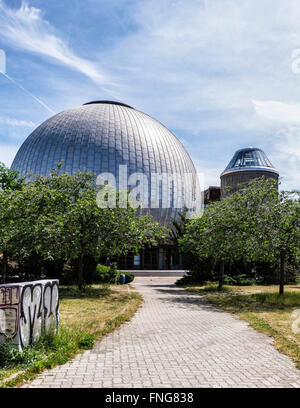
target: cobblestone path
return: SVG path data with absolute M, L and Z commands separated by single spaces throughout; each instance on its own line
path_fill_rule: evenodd
M 289 387 L 300 387 L 300 372 L 288 357 L 278 352 L 272 345 L 272 338 L 258 332 L 249 327 L 246 322 L 239 320 L 228 313 L 219 310 L 209 304 L 198 295 L 186 292 L 174 285 L 176 278 L 141 278 L 135 279 L 135 287 L 144 296 L 144 303 L 132 320 L 113 333 L 102 339 L 93 349 L 78 355 L 69 363 L 44 372 L 24 387 L 31 388 L 65 387 L 69 388 L 136 387 Z

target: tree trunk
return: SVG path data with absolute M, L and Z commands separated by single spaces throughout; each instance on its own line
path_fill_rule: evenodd
M 144 270 L 145 266 L 144 267 L 145 263 L 145 250 L 143 249 L 141 253 L 141 270 Z
M 7 271 L 8 261 L 8 257 L 6 253 L 7 252 L 3 252 L 2 263 L 2 283 L 5 284 L 7 279 Z
M 222 261 L 220 262 L 219 279 L 219 284 L 218 289 L 220 292 L 223 288 L 224 278 L 224 261 Z
M 211 265 L 210 272 L 211 276 L 214 274 L 215 270 L 215 269 L 217 262 L 214 258 Z
M 83 255 L 80 255 L 78 261 L 78 286 L 79 290 L 82 290 L 83 284 Z
M 280 258 L 280 282 L 279 295 L 280 295 L 284 294 L 284 290 L 285 274 L 285 254 L 282 252 L 281 251 Z

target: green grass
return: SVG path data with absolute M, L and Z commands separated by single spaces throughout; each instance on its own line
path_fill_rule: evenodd
M 0 388 L 20 387 L 24 382 L 32 380 L 45 369 L 49 369 L 66 363 L 79 352 L 93 347 L 95 340 L 99 340 L 105 335 L 111 332 L 130 319 L 142 302 L 142 297 L 136 292 L 132 291 L 128 292 L 127 286 L 92 285 L 80 291 L 75 287 L 60 287 L 60 326 L 57 333 L 44 337 L 37 343 L 26 349 L 21 353 L 9 344 L 0 348 Z M 19 372 L 23 371 L 10 381 L 6 379 L 12 375 Z
M 6 388 L 20 385 L 25 381 L 34 379 L 36 375 L 45 369 L 49 369 L 59 365 L 65 364 L 68 361 L 79 351 L 88 349 L 93 347 L 94 343 L 94 338 L 89 334 L 79 332 L 75 332 L 67 328 L 61 327 L 57 334 L 50 335 L 43 338 L 37 343 L 21 352 L 18 351 L 8 343 L 4 348 L 6 349 L 6 361 L 4 369 L 9 369 L 10 374 L 22 370 L 25 371 L 10 381 L 3 382 L 0 388 Z
M 207 299 L 218 304 L 218 306 L 231 310 L 234 312 L 258 312 L 258 313 L 271 311 L 278 312 L 285 310 L 294 309 L 300 307 L 300 292 L 287 292 L 280 296 L 278 293 L 270 293 L 266 292 L 249 294 L 240 294 L 227 292 L 215 293 L 205 295 Z
M 214 282 L 207 282 L 206 284 L 200 285 L 196 283 L 192 284 L 188 284 L 190 285 L 184 287 L 185 289 L 186 290 L 194 292 L 201 292 L 205 293 L 210 292 L 218 292 L 218 283 Z M 222 293 L 223 292 L 232 292 L 234 287 L 227 285 L 223 285 Z
M 8 378 L 16 372 L 15 368 L 10 368 L 12 369 L 5 368 L 7 369 L 0 369 L 0 383 L 4 380 Z
M 282 308 L 291 307 L 295 307 L 300 306 L 300 292 L 287 292 L 280 296 L 278 293 L 258 293 L 251 295 L 249 295 L 249 297 L 254 299 L 258 304 L 264 305 L 268 307 Z
M 107 284 L 103 284 L 101 285 L 92 285 L 84 286 L 82 290 L 79 290 L 77 286 L 60 286 L 59 292 L 60 300 L 63 301 L 67 299 L 96 299 L 108 297 L 112 294 L 112 290 L 111 285 Z

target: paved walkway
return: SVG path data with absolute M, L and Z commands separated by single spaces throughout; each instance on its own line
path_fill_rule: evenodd
M 300 373 L 288 357 L 278 352 L 272 345 L 272 339 L 252 329 L 244 322 L 227 313 L 214 308 L 198 295 L 185 292 L 173 284 L 176 278 L 136 278 L 135 285 L 144 297 L 145 301 L 132 320 L 113 333 L 107 336 L 91 350 L 79 355 L 71 362 L 41 374 L 31 383 L 24 386 L 29 388 L 64 387 L 72 388 L 93 387 L 97 388 L 108 387 L 229 387 L 300 387 Z

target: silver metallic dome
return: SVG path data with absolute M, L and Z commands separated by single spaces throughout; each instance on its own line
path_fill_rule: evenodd
M 104 101 L 94 101 L 80 107 L 68 110 L 58 114 L 44 122 L 27 138 L 19 150 L 12 164 L 12 169 L 19 170 L 22 177 L 30 173 L 47 175 L 55 168 L 57 163 L 63 161 L 63 170 L 72 175 L 79 170 L 95 173 L 97 175 L 104 173 L 111 173 L 115 175 L 117 188 L 119 185 L 119 178 L 118 174 L 120 165 L 127 165 L 129 176 L 134 173 L 143 173 L 151 180 L 151 173 L 165 174 L 169 175 L 180 174 L 183 181 L 183 188 L 194 196 L 199 193 L 199 188 L 195 168 L 188 154 L 179 140 L 163 125 L 149 116 L 127 105 L 118 102 Z M 161 198 L 161 186 L 159 193 L 160 198 L 158 208 L 151 208 L 151 197 L 154 193 L 153 183 L 149 182 L 149 207 L 143 209 L 143 213 L 150 214 L 158 221 L 165 225 L 170 223 L 171 218 L 175 218 L 179 207 L 164 208 Z M 182 189 L 177 189 L 177 185 L 171 182 L 168 186 L 174 200 L 181 200 L 181 208 L 186 204 L 182 194 Z M 192 182 L 184 178 L 185 174 L 192 174 Z

